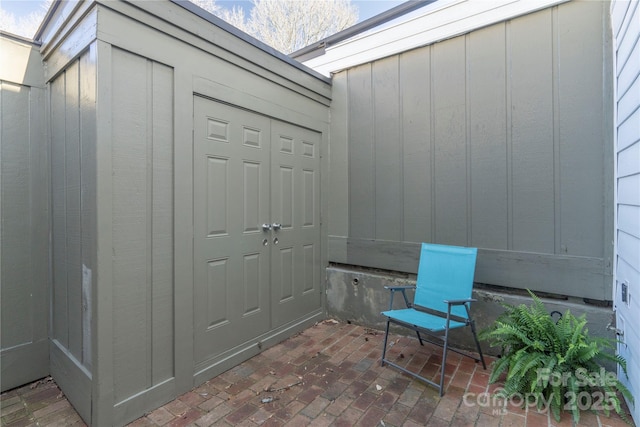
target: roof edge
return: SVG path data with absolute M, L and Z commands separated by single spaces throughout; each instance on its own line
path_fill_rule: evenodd
M 168 0 L 171 2 L 183 8 L 227 32 L 260 49 L 274 57 L 330 85 L 333 79 L 322 74 L 303 64 L 290 56 L 279 51 L 228 23 L 222 19 L 196 5 L 188 0 Z
M 41 46 L 41 42 L 37 40 L 22 36 L 14 34 L 13 33 L 2 30 L 0 30 L 0 36 L 4 38 L 11 39 L 11 40 L 23 43 L 32 45 L 37 47 Z
M 326 48 L 333 44 L 335 44 L 392 20 L 420 8 L 436 2 L 438 0 L 409 0 L 397 6 L 339 32 L 298 50 L 289 55 L 291 58 L 303 60 L 307 60 L 323 54 Z
M 58 8 L 60 4 L 60 0 L 54 0 L 54 1 L 47 12 L 43 20 L 39 26 L 34 36 L 34 40 L 41 44 L 43 44 L 41 40 L 44 30 L 51 20 L 53 16 Z
M 436 43 L 474 31 L 487 26 L 506 21 L 571 1 L 567 0 L 501 0 L 493 7 L 487 8 L 483 5 L 492 3 L 473 0 L 441 0 L 430 4 L 434 9 L 426 8 L 412 16 L 407 14 L 407 19 L 399 19 L 397 23 L 391 22 L 389 26 L 373 29 L 369 32 L 358 34 L 327 47 L 322 53 L 310 54 L 300 61 L 326 75 L 331 75 L 342 70 Z M 443 7 L 439 7 L 441 2 Z

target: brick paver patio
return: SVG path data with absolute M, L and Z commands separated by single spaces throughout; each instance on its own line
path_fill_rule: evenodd
M 558 424 L 548 413 L 541 413 L 535 408 L 522 408 L 493 401 L 490 394 L 498 385 L 488 385 L 489 370 L 452 352 L 446 365 L 447 387 L 445 395 L 441 398 L 433 387 L 426 386 L 391 367 L 381 367 L 379 362 L 383 336 L 381 332 L 355 325 L 326 320 L 314 326 L 207 382 L 130 424 L 134 426 L 245 426 L 405 426 L 505 426 L 572 426 L 572 421 L 566 413 Z M 1 426 L 55 425 L 64 426 L 85 425 L 53 381 L 49 378 L 1 394 Z M 393 345 L 388 356 L 421 371 L 424 376 L 439 376 L 440 348 L 428 344 L 421 348 L 415 338 L 392 336 Z M 579 426 L 627 426 L 615 413 L 608 417 L 601 413 L 582 412 Z

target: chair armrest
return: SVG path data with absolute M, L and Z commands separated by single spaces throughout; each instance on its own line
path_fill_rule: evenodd
M 385 289 L 392 290 L 403 290 L 410 289 L 414 289 L 417 287 L 414 285 L 407 285 L 405 286 L 384 286 Z
M 410 289 L 414 289 L 417 287 L 414 285 L 407 285 L 405 286 L 384 286 L 386 290 L 387 289 L 390 290 L 390 295 L 391 295 L 390 299 L 389 310 L 392 310 L 395 291 L 401 291 L 405 304 L 407 308 L 411 308 L 411 304 L 408 299 L 406 295 L 405 290 Z
M 468 302 L 474 302 L 478 300 L 471 298 L 468 299 L 452 300 L 444 300 L 444 302 L 450 305 L 462 305 Z

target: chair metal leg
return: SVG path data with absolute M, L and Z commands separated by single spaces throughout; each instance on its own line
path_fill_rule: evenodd
M 449 331 L 448 327 L 445 331 L 444 341 L 443 348 L 443 354 L 441 366 L 440 384 L 439 389 L 439 394 L 441 398 L 444 393 L 444 385 L 445 373 L 446 361 L 448 349 L 448 335 Z
M 438 384 L 435 382 L 422 376 L 415 372 L 410 371 L 406 368 L 390 360 L 386 360 L 385 358 L 387 346 L 388 336 L 390 324 L 390 320 L 388 317 L 383 347 L 382 359 L 381 366 L 389 365 L 396 368 L 409 375 L 437 388 L 438 388 Z M 442 396 L 442 387 L 440 387 L 440 396 Z
M 438 383 L 422 376 L 415 372 L 410 371 L 406 368 L 390 360 L 386 360 L 386 354 L 391 318 L 388 318 L 384 338 L 381 365 L 384 366 L 389 365 L 398 369 L 409 375 L 435 387 L 438 389 L 440 398 L 444 395 L 444 387 L 446 368 L 446 361 L 448 356 L 448 352 L 451 351 L 474 360 L 482 362 L 484 368 L 486 369 L 484 358 L 477 336 L 475 329 L 475 325 L 470 321 L 466 326 L 472 326 L 471 330 L 478 350 L 479 358 L 477 358 L 465 351 L 460 351 L 454 348 L 449 348 L 448 338 L 449 336 L 449 328 L 444 328 L 444 336 L 438 342 L 427 339 L 423 339 L 418 330 L 414 329 L 421 341 L 426 341 L 443 347 L 442 354 L 441 371 Z M 406 324 L 398 323 L 403 326 L 407 326 Z
M 419 331 L 416 330 L 416 333 L 419 340 L 420 345 L 423 346 L 423 344 L 424 346 L 423 341 L 420 335 Z
M 385 358 L 387 346 L 388 336 L 390 323 L 389 318 L 387 321 L 385 335 L 384 339 L 382 356 L 381 361 L 381 366 L 384 366 L 385 364 Z
M 471 321 L 470 323 L 471 329 L 476 346 L 480 357 L 480 361 L 482 362 L 483 367 L 486 371 L 486 366 L 482 351 L 480 345 L 479 341 L 476 334 L 475 326 L 475 322 Z

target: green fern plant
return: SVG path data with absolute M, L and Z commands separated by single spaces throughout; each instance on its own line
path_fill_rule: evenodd
M 480 337 L 489 341 L 492 347 L 501 346 L 502 356 L 493 363 L 489 383 L 495 383 L 505 371 L 506 377 L 503 388 L 498 391 L 499 398 L 511 399 L 517 396 L 525 402 L 537 403 L 538 409 L 550 409 L 555 419 L 559 422 L 561 410 L 571 411 L 574 422 L 579 422 L 581 410 L 588 409 L 603 410 L 607 416 L 612 409 L 627 421 L 626 415 L 622 409 L 618 391 L 629 400 L 634 401 L 631 393 L 618 379 L 615 373 L 606 371 L 601 364 L 608 360 L 620 366 L 626 376 L 626 361 L 620 356 L 614 355 L 615 341 L 604 338 L 589 336 L 585 316 L 576 317 L 568 309 L 557 322 L 552 318 L 542 302 L 533 292 L 529 291 L 534 302 L 529 306 L 522 304 L 518 306 L 504 304 L 506 311 L 498 317 L 493 326 L 482 331 Z

